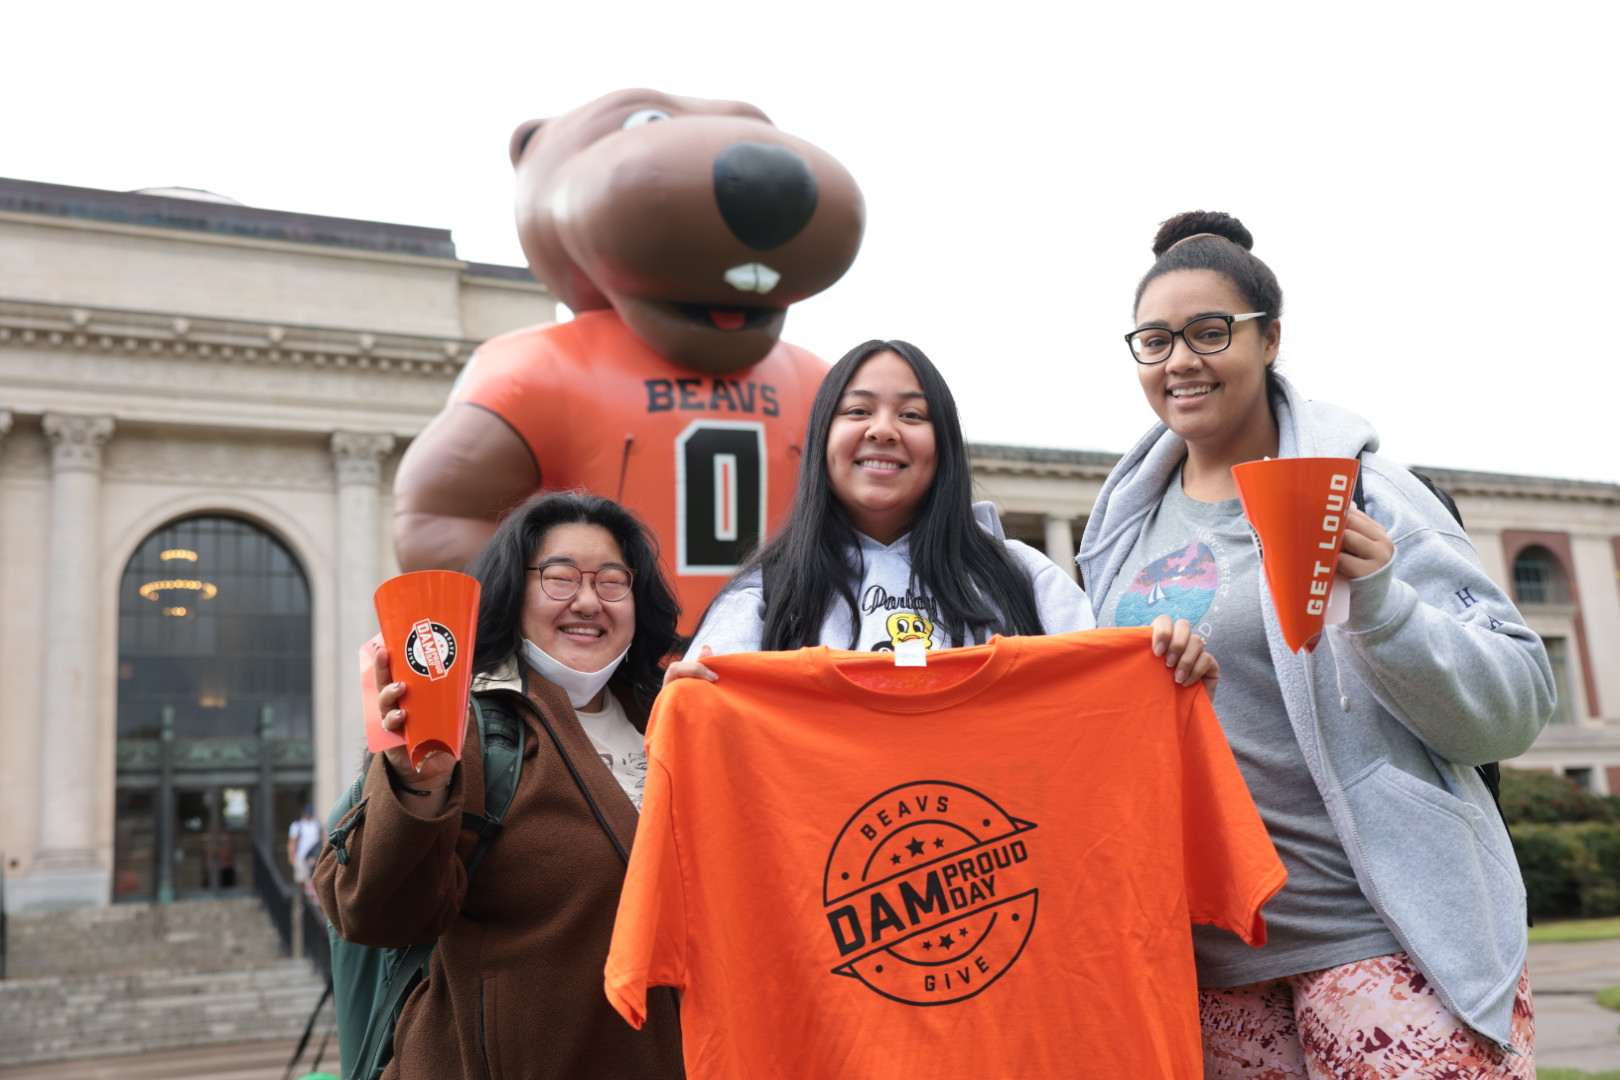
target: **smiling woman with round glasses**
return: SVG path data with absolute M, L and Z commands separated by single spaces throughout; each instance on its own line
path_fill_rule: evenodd
M 1254 238 L 1226 214 L 1194 212 L 1165 221 L 1152 246 L 1156 261 L 1138 285 L 1130 346 L 1139 383 L 1159 421 L 1115 467 L 1095 502 L 1078 557 L 1100 625 L 1139 625 L 1170 611 L 1191 620 L 1223 662 L 1213 704 L 1289 876 L 1285 887 L 1266 907 L 1267 942 L 1256 950 L 1218 927 L 1193 926 L 1207 1077 L 1530 1078 L 1533 1022 L 1525 969 L 1525 897 L 1509 838 L 1475 765 L 1516 756 L 1528 748 L 1553 708 L 1552 680 L 1544 649 L 1506 595 L 1487 577 L 1459 524 L 1413 474 L 1377 455 L 1378 438 L 1365 420 L 1333 405 L 1307 400 L 1275 371 L 1281 336 L 1282 291 L 1272 270 L 1250 253 Z M 1262 457 L 1359 457 L 1366 506 L 1349 509 L 1335 590 L 1348 594 L 1348 618 L 1327 628 L 1316 652 L 1295 654 L 1285 646 L 1230 468 Z
M 557 560 L 527 569 L 540 573 L 542 588 L 550 598 L 561 601 L 571 600 L 580 590 L 586 577 L 590 577 L 597 596 L 605 602 L 618 602 L 630 594 L 634 578 L 634 570 L 618 564 L 606 564 L 594 571 L 583 571 L 569 561 Z
M 365 778 L 366 816 L 348 837 L 345 863 L 328 846 L 314 876 L 322 905 L 341 936 L 362 944 L 394 947 L 437 937 L 427 979 L 408 996 L 399 1020 L 387 1080 L 460 1076 L 651 1078 L 683 1075 L 674 992 L 650 998 L 651 1021 L 639 1032 L 621 1021 L 602 992 L 602 974 L 647 766 L 642 733 L 662 676 L 661 661 L 675 645 L 678 609 L 649 533 L 629 511 L 604 497 L 572 492 L 538 496 L 510 513 L 468 570 L 483 586 L 472 662 L 479 703 L 521 724 L 523 760 L 510 806 L 474 877 L 466 863 L 474 838 L 462 815 L 484 810 L 484 756 L 471 708 L 461 763 L 437 754 L 414 770 L 402 748 L 375 755 Z M 399 731 L 411 706 L 402 684 L 389 682 L 388 657 L 377 659 L 383 726 Z

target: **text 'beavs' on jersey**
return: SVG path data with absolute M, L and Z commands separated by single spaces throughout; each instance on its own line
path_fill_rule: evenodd
M 771 527 L 782 520 L 792 502 L 810 404 L 828 365 L 801 348 L 780 342 L 757 364 L 733 375 L 702 375 L 677 367 L 648 349 L 612 311 L 583 312 L 569 322 L 517 331 L 481 345 L 451 400 L 487 409 L 512 427 L 540 464 L 542 490 L 584 489 L 616 500 L 636 514 L 654 533 L 683 610 L 682 633 L 691 633 L 709 601 Z

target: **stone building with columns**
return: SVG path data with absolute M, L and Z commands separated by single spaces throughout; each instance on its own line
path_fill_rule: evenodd
M 389 540 L 391 474 L 405 445 L 442 406 L 454 378 L 478 341 L 554 316 L 554 302 L 526 270 L 459 261 L 448 231 L 260 210 L 197 192 L 117 193 L 0 179 L 0 735 L 10 767 L 0 791 L 0 847 L 8 908 L 212 894 L 246 886 L 254 834 L 282 852 L 288 824 L 306 802 L 325 810 L 364 752 L 354 650 L 375 631 L 371 592 L 396 569 Z
M 303 803 L 322 814 L 357 768 L 364 748 L 355 649 L 374 632 L 372 589 L 397 570 L 389 539 L 392 476 L 404 447 L 436 413 L 478 341 L 553 316 L 554 302 L 524 269 L 462 262 L 445 230 L 260 210 L 194 191 L 120 193 L 0 179 L 0 743 L 10 770 L 0 790 L 0 849 L 7 909 L 218 895 L 247 887 L 255 836 L 276 853 Z M 1620 485 L 1431 471 L 1457 498 L 1490 573 L 1511 586 L 1553 652 L 1566 693 L 1560 719 L 1519 765 L 1567 772 L 1599 791 L 1620 791 Z M 1009 529 L 1066 566 L 1114 454 L 980 445 L 972 447 L 977 484 L 1001 509 Z

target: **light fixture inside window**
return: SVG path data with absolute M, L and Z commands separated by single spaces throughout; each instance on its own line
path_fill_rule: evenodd
M 162 604 L 162 614 L 166 616 L 184 617 L 192 613 L 192 607 L 174 602 L 181 599 L 190 603 L 210 599 L 217 595 L 217 585 L 191 577 L 175 577 L 149 581 L 139 586 L 138 592 L 143 598 Z M 166 568 L 173 567 L 178 572 L 180 563 L 196 563 L 199 555 L 193 550 L 176 548 L 163 551 L 160 556 Z

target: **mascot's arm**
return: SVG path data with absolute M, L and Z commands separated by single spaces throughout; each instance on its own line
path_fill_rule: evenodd
M 393 541 L 398 562 L 404 572 L 432 569 L 463 570 L 493 533 L 502 514 L 540 489 L 540 469 L 524 440 L 503 420 L 480 406 L 460 403 L 450 405 L 413 441 L 402 458 L 395 480 Z

